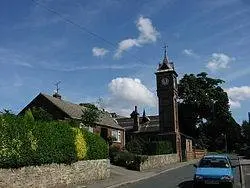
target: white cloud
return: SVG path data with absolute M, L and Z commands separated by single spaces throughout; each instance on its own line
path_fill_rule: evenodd
M 93 56 L 97 56 L 97 57 L 101 56 L 102 57 L 106 55 L 109 51 L 107 49 L 95 47 L 92 49 Z
M 193 57 L 198 57 L 198 55 L 194 53 L 192 49 L 184 49 L 182 53 L 188 56 Z
M 123 51 L 128 50 L 134 46 L 140 46 L 140 45 L 137 41 L 136 39 L 127 39 L 125 40 L 124 40 L 120 42 L 119 42 L 117 51 L 116 52 L 114 57 L 116 58 L 120 58 L 122 54 Z
M 229 98 L 229 103 L 231 108 L 234 109 L 242 107 L 241 106 L 240 102 L 238 101 L 234 101 L 230 99 Z
M 119 77 L 114 79 L 108 84 L 109 91 L 111 92 L 111 96 L 108 101 L 107 104 L 108 108 L 116 112 L 121 115 L 129 115 L 132 111 L 134 106 L 137 105 L 141 107 L 156 107 L 157 105 L 157 98 L 146 86 L 142 84 L 140 80 L 135 78 L 136 79 L 125 77 L 123 78 Z
M 224 69 L 229 67 L 229 63 L 230 63 L 236 59 L 232 57 L 230 57 L 227 55 L 223 53 L 213 53 L 211 59 L 207 64 L 206 67 L 212 71 L 215 71 L 220 69 Z
M 226 90 L 227 93 L 230 99 L 229 101 L 230 103 L 231 108 L 240 108 L 241 106 L 241 102 L 246 100 L 250 100 L 250 86 L 242 86 L 240 87 L 234 87 L 227 89 Z
M 117 51 L 116 52 L 114 56 L 116 58 L 120 58 L 123 52 L 130 49 L 135 46 L 139 47 L 145 44 L 156 42 L 158 37 L 160 36 L 159 32 L 155 29 L 153 25 L 151 20 L 142 16 L 140 16 L 136 23 L 137 28 L 139 31 L 139 36 L 136 38 L 132 38 L 126 39 L 120 42 L 119 42 Z
M 137 25 L 137 27 L 140 32 L 140 34 L 137 40 L 138 40 L 139 44 L 143 44 L 147 43 L 156 42 L 157 38 L 159 35 L 158 31 L 154 28 L 150 19 L 146 18 L 145 18 L 141 16 L 138 21 L 136 25 Z
M 109 86 L 109 89 L 114 96 L 124 100 L 129 101 L 135 102 L 139 104 L 150 105 L 148 106 L 153 106 L 157 103 L 156 102 L 154 94 L 150 91 L 149 91 L 145 85 L 143 85 L 139 79 L 125 78 L 116 78 L 111 81 L 108 86 Z

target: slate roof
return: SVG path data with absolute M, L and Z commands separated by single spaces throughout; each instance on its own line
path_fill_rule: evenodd
M 140 117 L 139 121 L 140 123 L 139 130 L 135 132 L 155 132 L 159 131 L 159 116 L 146 116 L 151 120 L 146 123 L 141 123 L 143 117 Z M 118 118 L 120 119 L 116 119 L 121 127 L 122 127 L 127 131 L 132 131 L 134 123 L 133 119 L 131 118 Z
M 86 107 L 76 104 L 60 99 L 54 97 L 43 93 L 40 93 L 40 95 L 44 96 L 46 98 L 56 106 L 70 117 L 73 119 L 81 119 L 81 117 L 83 114 L 82 110 L 85 110 L 86 108 Z
M 81 119 L 83 112 L 86 108 L 84 106 L 72 103 L 71 102 L 56 98 L 47 94 L 41 93 L 35 98 L 40 97 L 44 97 L 52 103 L 58 108 L 70 117 L 70 118 L 75 119 Z M 109 127 L 118 129 L 122 130 L 123 129 L 111 115 L 106 111 L 101 111 L 101 114 L 98 122 L 96 122 L 96 124 Z

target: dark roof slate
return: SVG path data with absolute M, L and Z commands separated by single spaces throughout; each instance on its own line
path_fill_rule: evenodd
M 144 124 L 140 123 L 139 130 L 135 132 L 155 132 L 159 131 L 159 116 L 146 116 L 151 120 L 145 123 Z M 121 127 L 122 127 L 127 131 L 132 131 L 133 129 L 134 122 L 132 118 L 118 118 L 120 119 L 116 119 Z M 142 118 L 144 117 L 140 117 L 139 121 L 142 122 Z
M 43 96 L 51 102 L 62 111 L 67 114 L 70 118 L 75 119 L 81 119 L 84 110 L 86 110 L 86 107 L 76 104 L 60 99 L 54 97 L 47 94 L 41 93 L 39 94 Z M 96 124 L 114 128 L 119 129 L 123 129 L 117 122 L 109 113 L 105 111 L 101 111 L 101 114 L 98 122 L 96 122 Z

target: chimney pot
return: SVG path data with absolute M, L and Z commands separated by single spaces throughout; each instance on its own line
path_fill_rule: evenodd
M 54 93 L 53 96 L 54 97 L 61 100 L 61 98 L 62 98 L 60 94 L 56 93 Z

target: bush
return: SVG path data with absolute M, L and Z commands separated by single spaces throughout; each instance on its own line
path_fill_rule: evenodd
M 110 146 L 109 149 L 109 158 L 111 163 L 113 164 L 114 162 L 114 158 L 118 153 L 119 152 L 123 151 L 122 150 L 121 146 L 116 144 L 114 144 Z
M 50 122 L 34 121 L 30 112 L 28 111 L 24 117 L 17 117 L 8 114 L 0 115 L 0 157 L 0 168 L 15 168 L 24 166 L 57 163 L 64 163 L 68 164 L 79 160 L 88 159 L 100 159 L 108 157 L 108 147 L 105 141 L 100 137 L 85 130 L 71 127 L 67 122 L 51 121 Z
M 75 128 L 73 128 L 74 134 L 75 132 L 74 138 L 75 136 L 75 143 L 77 158 L 78 160 L 82 160 L 86 158 L 87 156 L 87 144 L 84 137 L 83 132 L 82 133 L 81 129 Z
M 133 139 L 126 144 L 126 148 L 129 152 L 140 155 L 144 154 L 145 152 L 144 150 L 146 146 L 145 142 L 141 139 L 140 138 L 136 138 L 134 139 Z
M 148 157 L 144 155 L 134 155 L 131 161 L 128 162 L 126 167 L 131 170 L 140 170 L 140 165 L 146 161 Z
M 126 169 L 135 170 L 140 170 L 140 164 L 147 160 L 147 156 L 139 155 L 134 154 L 127 151 L 118 151 L 114 157 L 114 164 L 118 166 L 122 166 L 128 168 Z
M 147 154 L 150 155 L 156 155 L 169 154 L 173 152 L 173 149 L 171 143 L 168 141 L 155 141 L 153 142 L 149 142 L 147 145 Z
M 146 142 L 139 138 L 132 140 L 126 144 L 126 148 L 129 152 L 140 155 L 156 155 L 169 154 L 173 152 L 173 150 L 171 142 L 167 141 L 160 141 Z
M 108 145 L 103 138 L 95 134 L 91 133 L 88 131 L 83 129 L 84 136 L 86 139 L 87 144 L 88 148 L 87 151 L 87 158 L 88 160 L 97 159 L 101 159 L 108 158 L 109 153 L 108 146 Z
M 128 167 L 127 166 L 127 164 L 133 160 L 134 156 L 135 155 L 127 151 L 122 151 L 120 152 L 119 152 L 115 155 L 114 160 L 114 164 L 118 166 Z

